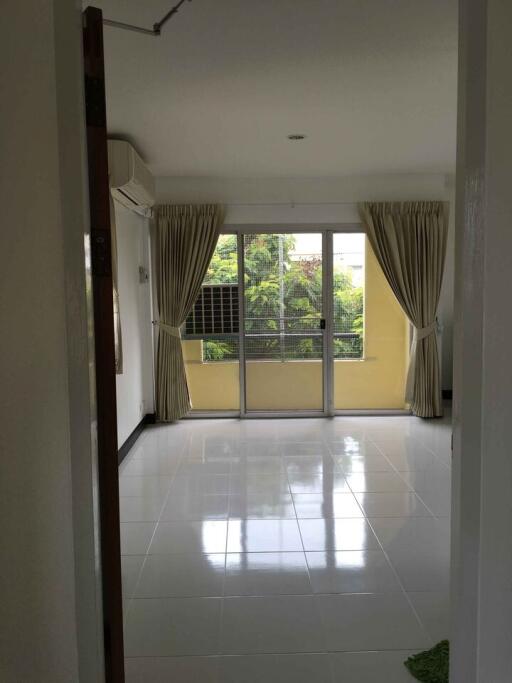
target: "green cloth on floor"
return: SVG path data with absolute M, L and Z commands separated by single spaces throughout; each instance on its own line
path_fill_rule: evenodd
M 448 683 L 449 679 L 449 642 L 445 640 L 439 643 L 431 649 L 410 657 L 403 663 L 411 674 L 419 681 L 423 683 Z

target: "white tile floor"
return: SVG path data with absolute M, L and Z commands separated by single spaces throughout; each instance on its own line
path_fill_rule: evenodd
M 335 683 L 403 683 L 411 680 L 401 662 L 409 655 L 448 636 L 449 520 L 450 498 L 450 424 L 448 419 L 426 422 L 410 417 L 362 417 L 358 418 L 268 420 L 193 420 L 146 430 L 120 468 L 120 482 L 127 683 L 200 681 L 204 683 Z

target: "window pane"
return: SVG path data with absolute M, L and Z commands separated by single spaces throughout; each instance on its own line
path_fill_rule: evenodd
M 336 233 L 333 237 L 333 303 L 334 325 L 334 359 L 361 359 L 363 355 L 364 333 L 364 270 L 365 260 L 364 256 L 365 240 L 364 234 Z
M 246 398 L 248 410 L 320 410 L 323 405 L 323 332 L 320 325 L 322 314 L 322 235 L 318 233 L 258 233 L 244 236 L 244 254 L 245 310 L 244 339 L 246 363 Z
M 200 410 L 238 410 L 240 406 L 239 391 L 239 318 L 237 240 L 236 235 L 221 235 L 203 283 L 202 290 L 185 324 L 183 332 L 183 350 L 193 409 Z

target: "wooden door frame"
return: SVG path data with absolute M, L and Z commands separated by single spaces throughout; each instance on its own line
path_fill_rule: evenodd
M 105 665 L 105 680 L 109 683 L 124 683 L 124 656 L 120 532 L 115 357 L 113 314 L 113 290 L 111 248 L 110 192 L 109 186 L 103 41 L 103 17 L 100 9 L 89 7 L 83 13 L 83 36 L 86 124 L 88 170 L 93 304 L 98 455 L 98 470 L 104 637 Z

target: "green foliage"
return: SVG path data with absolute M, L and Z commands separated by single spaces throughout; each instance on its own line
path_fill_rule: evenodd
M 237 279 L 238 268 L 237 259 L 237 246 L 236 235 L 221 235 L 220 237 L 205 278 L 204 284 L 237 284 Z
M 235 359 L 237 358 L 237 346 L 236 342 L 232 342 L 205 340 L 203 343 L 203 361 L 217 361 Z
M 338 268 L 333 275 L 334 315 L 334 333 L 349 333 L 358 334 L 357 338 L 348 339 L 334 337 L 334 358 L 361 358 L 363 349 L 363 336 L 364 318 L 363 314 L 364 300 L 363 287 L 354 287 L 349 273 Z
M 255 234 L 244 237 L 245 250 L 244 260 L 246 332 L 259 332 L 261 336 L 247 338 L 247 354 L 248 358 L 285 359 L 322 358 L 322 336 L 307 336 L 309 331 L 318 331 L 322 308 L 322 263 L 320 258 L 315 256 L 292 258 L 295 242 L 293 235 Z M 333 275 L 335 350 L 335 358 L 362 358 L 363 340 L 363 288 L 354 286 L 349 272 L 336 267 Z M 205 279 L 205 284 L 236 284 L 238 267 L 237 258 L 237 241 L 235 235 L 224 235 L 220 238 Z M 203 349 L 205 361 L 229 360 L 237 357 L 237 341 L 208 339 L 204 343 Z M 336 333 L 351 333 L 351 338 L 336 337 Z M 288 337 L 288 332 L 306 336 Z M 279 332 L 285 333 L 281 336 L 270 336 Z

